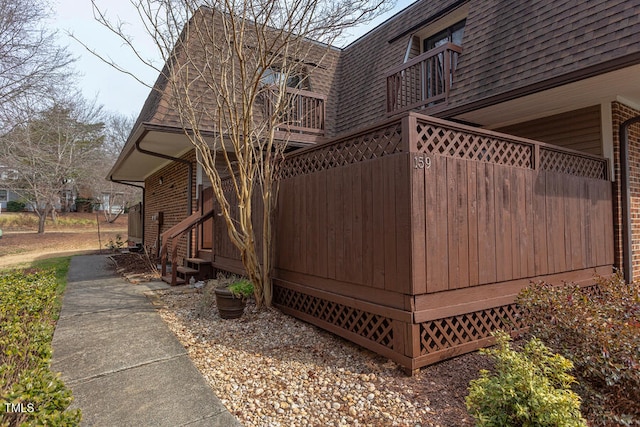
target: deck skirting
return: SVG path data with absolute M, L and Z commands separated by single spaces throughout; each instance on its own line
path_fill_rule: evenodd
M 522 320 L 515 302 L 516 295 L 523 286 L 522 279 L 488 286 L 498 287 L 506 293 L 503 297 L 478 300 L 472 305 L 458 303 L 465 298 L 464 293 L 475 294 L 484 286 L 441 292 L 437 299 L 438 306 L 433 308 L 444 315 L 439 316 L 427 315 L 437 312 L 430 310 L 402 310 L 377 303 L 368 302 L 302 284 L 275 279 L 273 304 L 285 313 L 320 327 L 388 358 L 401 365 L 409 372 L 440 361 L 479 349 L 492 343 L 492 331 L 503 330 L 514 335 L 526 327 Z M 594 285 L 594 275 L 611 275 L 611 266 L 597 269 L 587 269 L 572 273 L 577 282 L 585 286 Z M 562 283 L 567 274 L 555 274 L 535 279 L 553 283 Z

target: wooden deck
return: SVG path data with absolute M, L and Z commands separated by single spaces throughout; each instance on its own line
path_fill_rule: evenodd
M 276 268 L 274 276 L 274 303 L 283 311 L 324 328 L 386 356 L 411 370 L 485 345 L 494 329 L 517 330 L 521 325 L 513 301 L 518 291 L 532 281 L 592 283 L 594 274 L 608 275 L 612 272 L 613 253 L 612 191 L 606 159 L 558 148 L 546 144 L 446 122 L 410 112 L 401 118 L 387 121 L 364 131 L 288 155 L 282 170 L 276 226 Z M 224 234 L 222 220 L 214 224 L 213 264 L 221 270 L 242 271 L 238 255 Z

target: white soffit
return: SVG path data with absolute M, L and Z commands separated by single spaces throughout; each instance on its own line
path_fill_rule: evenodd
M 634 103 L 640 103 L 640 64 L 630 67 L 547 90 L 456 116 L 456 118 L 492 129 L 497 128 L 590 106 L 613 101 L 618 97 L 622 97 Z
M 171 160 L 143 153 L 136 149 L 135 144 L 130 144 L 128 154 L 119 160 L 110 177 L 115 180 L 124 181 L 133 181 L 142 182 L 146 178 L 172 161 Z M 139 144 L 142 149 L 168 156 L 178 158 L 187 153 L 193 147 L 188 139 L 183 133 L 164 132 L 152 130 L 145 133 L 141 138 Z

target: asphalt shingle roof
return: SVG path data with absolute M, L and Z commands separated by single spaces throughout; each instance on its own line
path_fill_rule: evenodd
M 454 107 L 475 101 L 566 74 L 602 64 L 628 55 L 640 53 L 640 2 L 627 0 L 569 1 L 549 1 L 533 2 L 485 0 L 471 2 L 463 44 L 463 50 L 450 98 L 450 105 Z

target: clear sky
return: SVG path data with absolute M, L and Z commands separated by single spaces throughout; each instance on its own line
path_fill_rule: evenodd
M 95 99 L 109 111 L 130 115 L 137 116 L 149 92 L 149 88 L 138 82 L 134 78 L 114 69 L 97 58 L 67 34 L 72 33 L 86 44 L 103 55 L 107 55 L 130 70 L 149 85 L 153 84 L 158 74 L 157 71 L 146 66 L 136 59 L 115 35 L 111 33 L 94 20 L 90 0 L 52 0 L 55 14 L 52 26 L 59 30 L 60 44 L 67 45 L 71 53 L 78 58 L 75 67 L 78 73 L 78 85 L 87 99 Z M 104 8 L 112 18 L 119 17 L 121 21 L 128 22 L 127 30 L 134 38 L 134 43 L 142 43 L 149 58 L 157 57 L 157 52 L 151 43 L 146 40 L 142 31 L 136 32 L 135 24 L 138 18 L 135 11 L 128 0 L 96 0 L 97 4 Z M 354 35 L 360 35 L 413 2 L 415 0 L 397 0 L 394 9 L 373 23 L 353 31 Z

